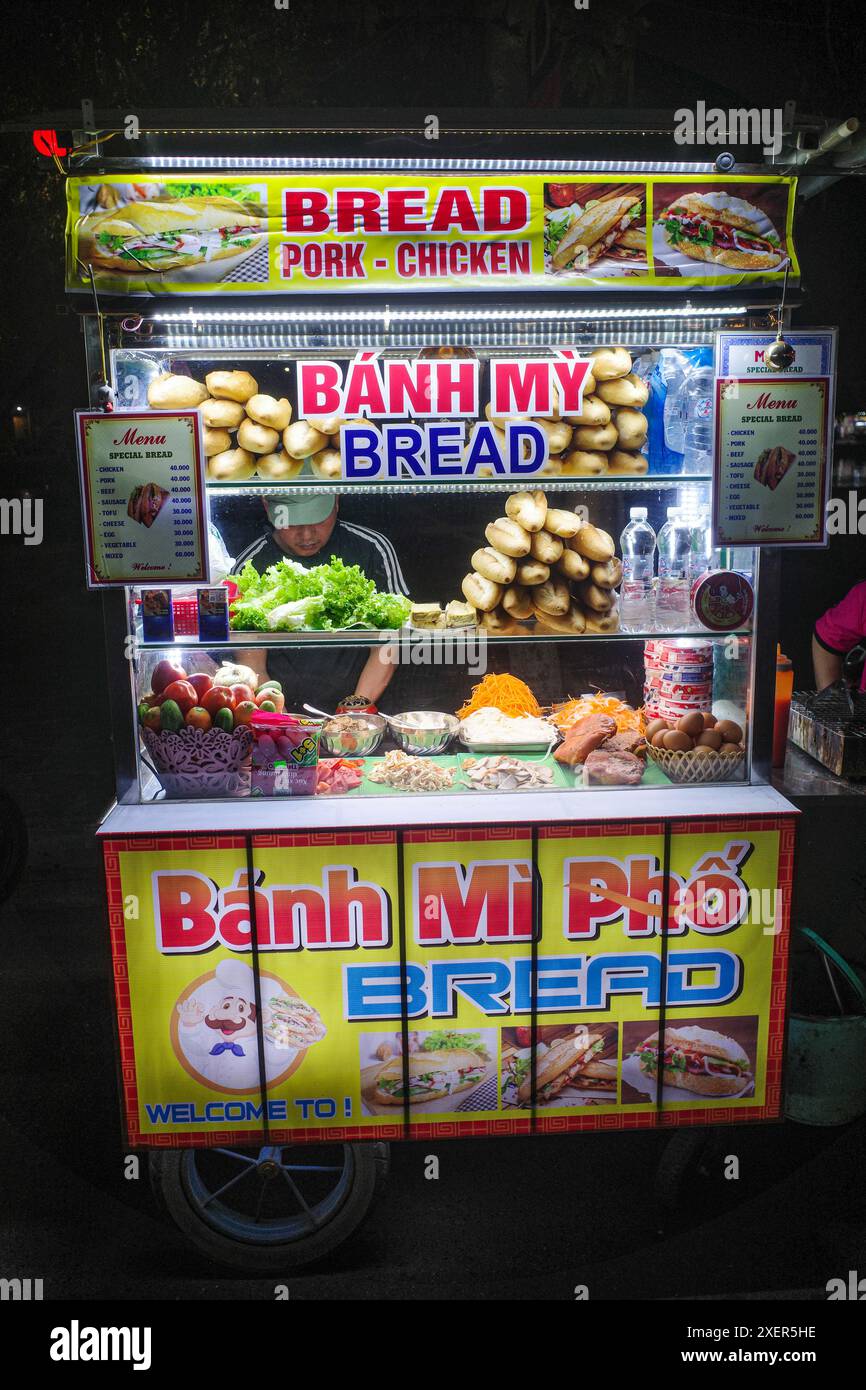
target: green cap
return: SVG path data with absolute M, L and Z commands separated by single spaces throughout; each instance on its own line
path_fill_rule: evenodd
M 294 496 L 288 493 L 270 495 L 267 500 L 267 514 L 271 525 L 278 529 L 293 526 L 321 524 L 329 518 L 337 502 L 334 496 L 327 494 L 308 494 L 304 496 Z

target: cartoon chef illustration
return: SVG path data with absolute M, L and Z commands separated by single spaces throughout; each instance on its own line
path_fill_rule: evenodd
M 175 1005 L 177 1017 L 176 1044 L 179 1060 L 199 1081 L 218 1090 L 251 1091 L 260 1087 L 257 1033 L 259 1022 L 255 998 L 255 983 L 252 969 L 243 961 L 229 959 L 218 962 L 214 972 Z M 289 990 L 284 981 L 263 973 L 261 978 L 263 1002 L 261 1024 L 267 1082 L 272 1083 L 288 1073 L 295 1058 L 324 1037 L 327 1031 L 317 1010 Z

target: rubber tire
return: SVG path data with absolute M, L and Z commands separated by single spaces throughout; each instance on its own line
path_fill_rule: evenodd
M 26 864 L 28 853 L 28 833 L 26 823 L 17 802 L 4 790 L 0 790 L 0 903 L 5 902 L 13 892 Z
M 379 1142 L 349 1144 L 354 1170 L 349 1194 L 330 1222 L 310 1236 L 294 1242 L 270 1246 L 259 1246 L 233 1240 L 208 1226 L 189 1199 L 182 1177 L 182 1166 L 186 1150 L 153 1151 L 149 1156 L 149 1172 L 152 1189 L 162 1209 L 197 1248 L 215 1263 L 252 1274 L 275 1275 L 307 1265 L 326 1256 L 349 1239 L 360 1226 L 384 1188 L 390 1166 L 388 1145 Z

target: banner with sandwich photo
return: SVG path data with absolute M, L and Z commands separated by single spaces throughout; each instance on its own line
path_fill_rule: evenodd
M 558 172 L 539 175 L 505 168 L 481 174 L 372 170 L 250 175 L 219 170 L 166 175 L 159 181 L 131 181 L 126 174 L 67 179 L 66 289 L 89 294 L 92 280 L 99 292 L 126 296 L 180 293 L 187 295 L 238 294 L 474 292 L 479 289 L 548 290 L 717 288 L 742 282 L 773 283 L 789 268 L 793 278 L 799 274 L 792 241 L 796 179 L 786 176 L 634 175 Z
M 535 1102 L 538 1107 L 553 1105 L 590 1106 L 616 1103 L 618 1095 L 618 1028 L 607 1023 L 578 1023 L 541 1025 L 536 1029 Z M 532 1028 L 502 1028 L 500 1060 L 501 1095 L 503 1108 L 532 1106 L 533 1095 L 532 1056 Z
M 394 1107 L 409 1108 L 412 1116 L 448 1111 L 493 1110 L 497 1109 L 496 1072 L 497 1033 L 492 1029 L 467 1032 L 451 1029 L 410 1031 L 407 1039 L 408 1051 L 404 1052 L 402 1033 L 360 1034 L 361 1096 L 364 1114 L 394 1117 Z
M 711 1018 L 675 1018 L 668 1022 L 661 1037 L 658 1028 L 643 1035 L 644 1024 L 631 1022 L 623 1028 L 622 1105 L 645 1104 L 648 1097 L 656 1100 L 661 1075 L 660 1101 L 667 1106 L 689 1103 L 696 1096 L 714 1100 L 738 1100 L 754 1095 L 758 1026 L 758 1017 L 731 1017 L 726 1016 Z

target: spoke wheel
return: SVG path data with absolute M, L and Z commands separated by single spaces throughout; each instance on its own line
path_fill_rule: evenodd
M 387 1146 L 379 1144 L 333 1144 L 270 1146 L 248 1151 L 234 1148 L 194 1149 L 153 1153 L 150 1158 L 151 1182 L 166 1211 L 197 1247 L 219 1262 L 252 1271 L 271 1273 L 298 1266 L 322 1257 L 349 1237 L 364 1219 L 387 1172 Z

